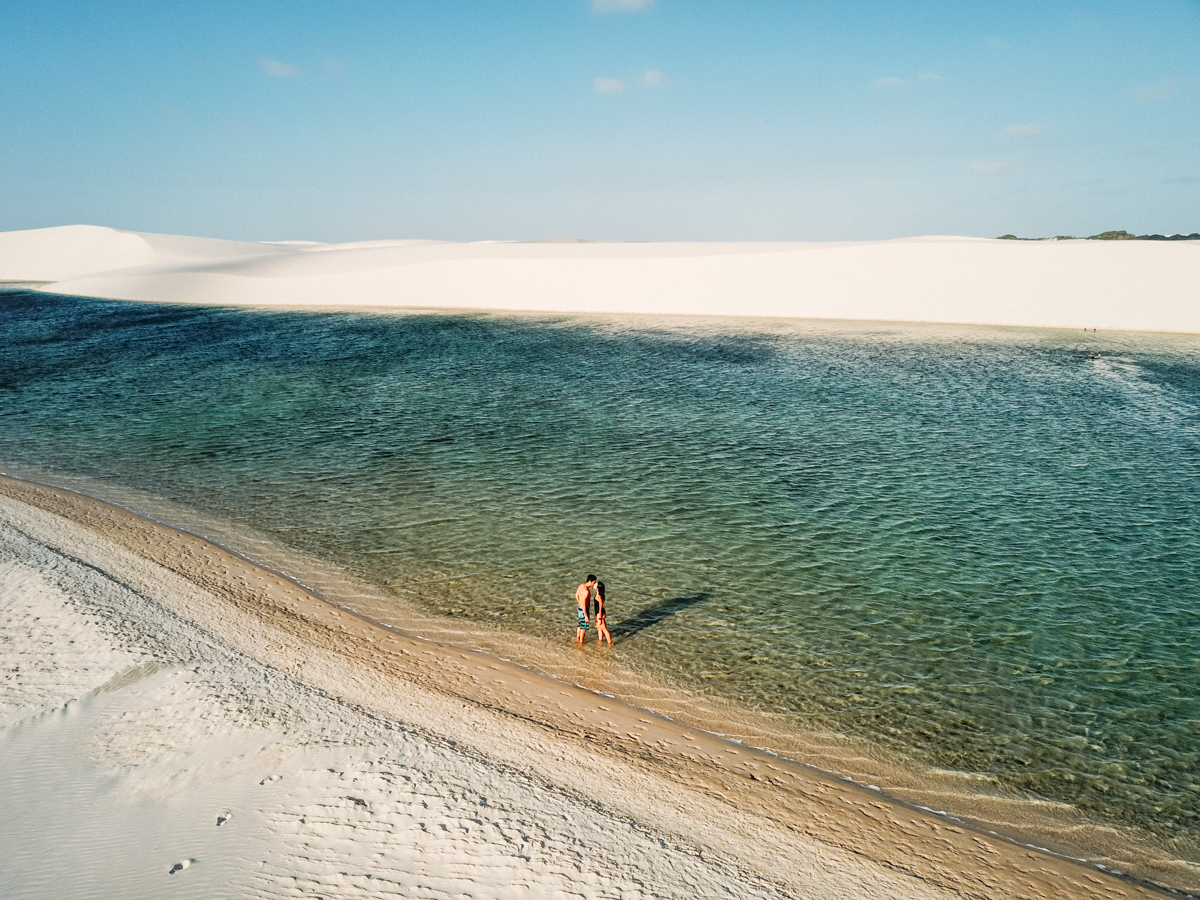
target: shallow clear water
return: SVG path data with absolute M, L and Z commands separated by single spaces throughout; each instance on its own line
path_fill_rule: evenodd
M 259 530 L 284 544 L 332 561 L 435 612 L 568 641 L 574 636 L 573 588 L 589 570 L 605 579 L 619 657 L 652 677 L 712 693 L 808 727 L 864 737 L 930 765 L 994 775 L 1008 788 L 1068 802 L 1100 820 L 1141 826 L 1200 859 L 1200 337 L 963 327 L 763 321 L 279 312 L 160 306 L 0 292 L 0 460 L 128 485 Z

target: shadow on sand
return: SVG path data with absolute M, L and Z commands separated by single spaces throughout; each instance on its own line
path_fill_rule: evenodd
M 708 591 L 676 597 L 642 611 L 633 616 L 618 623 L 610 625 L 610 632 L 615 644 L 632 638 L 646 629 L 658 624 L 684 610 L 705 600 L 710 596 Z

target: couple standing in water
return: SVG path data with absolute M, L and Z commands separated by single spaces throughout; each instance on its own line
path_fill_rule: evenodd
M 576 593 L 578 626 L 577 631 L 577 642 L 582 645 L 589 627 L 591 604 L 595 603 L 595 620 L 598 642 L 607 641 L 611 647 L 612 639 L 606 623 L 605 594 L 605 586 L 596 576 L 589 574 L 584 582 L 578 586 Z

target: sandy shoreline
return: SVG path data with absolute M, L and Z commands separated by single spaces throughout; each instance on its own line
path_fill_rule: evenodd
M 662 872 L 675 872 L 680 858 L 703 863 L 704 872 L 687 876 L 734 884 L 748 896 L 870 897 L 1155 896 L 1157 891 L 1079 864 L 1012 844 L 938 816 L 926 814 L 811 769 L 542 676 L 487 654 L 459 650 L 382 628 L 325 604 L 297 585 L 202 540 L 86 497 L 5 478 L 0 483 L 0 521 L 28 538 L 125 586 L 199 632 L 290 684 L 288 689 L 329 699 L 391 734 L 416 733 L 468 761 L 469 778 L 511 774 L 566 803 L 566 819 L 616 821 L 659 840 Z M 620 896 L 634 887 L 597 884 L 594 896 Z M 398 826 L 377 836 L 383 854 Z M 673 895 L 660 884 L 645 895 Z

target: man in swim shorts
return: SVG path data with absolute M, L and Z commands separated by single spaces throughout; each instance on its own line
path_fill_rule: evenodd
M 580 584 L 576 591 L 577 611 L 577 642 L 582 645 L 589 626 L 589 608 L 591 596 L 591 589 L 597 581 L 596 576 L 589 574 L 584 582 Z

